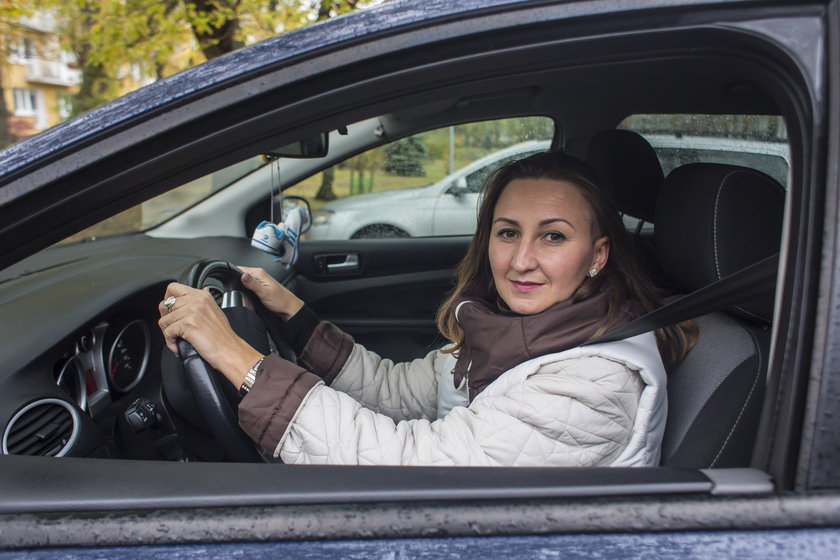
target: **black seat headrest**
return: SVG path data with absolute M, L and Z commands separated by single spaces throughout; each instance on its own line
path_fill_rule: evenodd
M 716 281 L 778 252 L 781 238 L 785 191 L 777 181 L 756 170 L 730 165 L 706 163 L 694 163 L 682 166 L 671 172 L 665 180 L 657 201 L 655 234 L 657 258 L 664 272 L 685 291 L 692 291 Z M 746 302 L 733 311 L 754 320 L 768 322 L 772 319 L 773 293 L 757 300 Z
M 644 137 L 632 131 L 615 129 L 602 131 L 593 137 L 588 147 L 585 159 L 597 172 L 605 188 L 611 193 L 617 204 L 620 212 L 651 223 L 655 221 L 655 208 L 657 195 L 664 179 L 662 168 L 656 153 Z

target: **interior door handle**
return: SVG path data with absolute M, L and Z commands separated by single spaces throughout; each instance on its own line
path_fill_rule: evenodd
M 355 253 L 345 254 L 343 262 L 327 262 L 326 268 L 328 273 L 338 273 L 355 272 L 359 270 L 359 259 L 358 254 Z
M 359 253 L 337 253 L 335 254 L 328 254 L 316 255 L 314 258 L 317 272 L 321 274 L 340 274 L 355 273 L 361 271 L 359 257 Z

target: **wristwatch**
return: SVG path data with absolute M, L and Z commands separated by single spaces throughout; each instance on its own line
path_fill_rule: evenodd
M 265 357 L 262 357 L 252 366 L 246 375 L 239 389 L 239 397 L 244 398 L 248 393 L 251 389 L 256 379 L 256 375 Z

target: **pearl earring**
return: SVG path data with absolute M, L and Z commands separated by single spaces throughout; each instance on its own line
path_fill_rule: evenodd
M 596 268 L 593 267 L 593 268 L 588 271 L 588 276 L 591 278 L 593 278 L 597 276 L 599 272 Z

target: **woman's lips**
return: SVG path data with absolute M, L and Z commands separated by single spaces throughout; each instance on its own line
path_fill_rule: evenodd
M 537 288 L 543 285 L 541 283 L 529 282 L 511 281 L 511 283 L 517 291 L 522 292 L 528 292 L 532 291 Z

